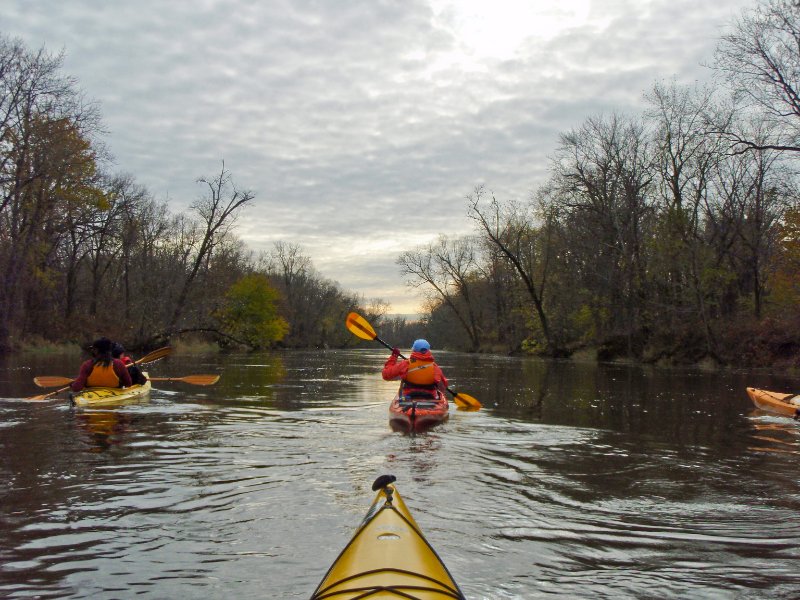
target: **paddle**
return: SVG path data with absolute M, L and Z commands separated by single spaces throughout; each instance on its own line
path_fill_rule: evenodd
M 148 378 L 152 381 L 178 381 L 194 385 L 205 386 L 213 385 L 220 379 L 220 375 L 207 375 L 199 374 L 197 375 L 191 375 L 180 377 L 154 377 Z
M 150 377 L 150 381 L 180 381 L 191 384 L 204 386 L 207 385 L 212 385 L 218 381 L 220 377 L 219 375 L 189 375 L 181 377 Z M 34 378 L 35 383 L 40 387 L 53 387 L 71 383 L 73 380 L 69 378 L 60 376 L 39 376 Z
M 353 334 L 362 339 L 377 341 L 392 351 L 393 347 L 378 337 L 374 329 L 368 321 L 355 312 L 348 313 L 346 321 L 346 326 Z M 447 387 L 447 391 L 452 395 L 457 406 L 476 410 L 480 409 L 482 405 L 477 399 L 467 394 L 454 392 L 451 388 Z M 404 355 L 400 354 L 400 358 L 405 359 Z
M 136 365 L 142 364 L 142 365 L 154 362 L 169 355 L 172 351 L 172 347 L 168 346 L 167 347 L 163 347 L 153 351 L 147 354 L 141 358 L 135 361 Z
M 36 385 L 40 387 L 45 388 L 68 385 L 74 380 L 71 378 L 60 376 L 36 376 L 33 380 Z
M 29 401 L 37 401 L 44 400 L 52 396 L 69 389 L 69 385 L 73 380 L 69 378 L 58 376 L 38 376 L 34 378 L 34 383 L 40 387 L 52 387 L 60 385 L 66 386 L 54 391 L 46 394 L 25 398 Z M 146 364 L 154 362 L 169 355 L 172 351 L 172 347 L 168 346 L 153 351 L 136 360 L 134 364 Z
M 60 375 L 39 375 L 38 377 L 34 377 L 32 382 L 41 387 L 55 387 L 58 385 L 68 385 L 73 382 L 71 377 L 64 377 Z
M 69 389 L 71 387 L 68 385 L 52 392 L 46 394 L 25 398 L 25 400 L 30 401 L 39 401 L 44 400 L 50 397 L 58 394 Z

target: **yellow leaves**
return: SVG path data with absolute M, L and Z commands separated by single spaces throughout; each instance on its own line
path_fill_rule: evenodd
M 288 332 L 288 323 L 277 314 L 278 293 L 270 284 L 266 276 L 259 274 L 251 274 L 242 278 L 232 285 L 226 294 L 224 306 L 215 315 L 230 334 L 234 337 L 242 340 L 255 347 L 264 347 L 282 339 Z
M 111 204 L 101 188 L 96 155 L 91 142 L 76 123 L 68 119 L 52 119 L 44 115 L 34 115 L 25 123 L 25 127 L 12 131 L 8 130 L 3 134 L 8 143 L 7 152 L 17 170 L 16 180 L 26 182 L 26 189 L 21 190 L 21 197 L 40 198 L 52 206 L 62 203 L 92 206 L 107 211 Z

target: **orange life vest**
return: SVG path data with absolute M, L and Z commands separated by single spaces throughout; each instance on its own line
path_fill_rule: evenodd
M 435 374 L 434 363 L 431 359 L 430 361 L 418 360 L 412 356 L 408 361 L 409 363 L 408 370 L 403 380 L 405 383 L 415 387 L 433 388 L 435 383 Z
M 114 370 L 113 363 L 106 366 L 99 363 L 94 365 L 92 370 L 87 379 L 87 386 L 92 387 L 120 387 L 120 381 L 118 376 Z

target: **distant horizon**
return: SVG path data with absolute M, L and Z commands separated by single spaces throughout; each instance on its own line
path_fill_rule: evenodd
M 384 316 L 391 317 L 395 317 L 395 318 L 399 317 L 412 318 L 415 320 L 421 320 L 425 313 L 388 313 Z

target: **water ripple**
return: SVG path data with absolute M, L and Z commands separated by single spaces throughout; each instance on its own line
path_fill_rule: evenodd
M 543 366 L 497 357 L 445 355 L 449 370 L 466 364 L 458 381 L 485 402 L 481 412 L 452 411 L 449 422 L 415 437 L 393 433 L 388 425 L 388 401 L 395 389 L 377 376 L 386 353 L 346 351 L 191 359 L 190 367 L 225 372 L 218 386 L 206 390 L 156 389 L 149 403 L 112 410 L 74 410 L 62 403 L 0 403 L 0 535 L 0 596 L 54 598 L 123 597 L 306 598 L 352 534 L 372 498 L 371 483 L 378 474 L 393 473 L 414 516 L 469 598 L 789 598 L 798 596 L 800 486 L 793 457 L 800 441 L 796 423 L 749 414 L 728 391 L 744 386 L 692 376 L 672 375 L 656 386 L 657 376 L 619 367 L 578 375 L 579 365 Z M 190 372 L 178 359 L 175 374 Z

